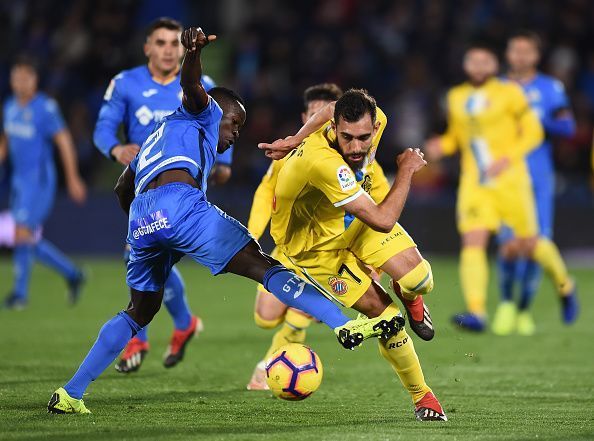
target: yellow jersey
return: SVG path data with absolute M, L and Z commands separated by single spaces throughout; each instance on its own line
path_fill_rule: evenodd
M 461 153 L 461 185 L 476 185 L 497 186 L 530 178 L 524 160 L 525 156 L 543 141 L 543 130 L 537 115 L 531 108 L 520 86 L 508 81 L 492 78 L 480 87 L 475 87 L 468 83 L 452 88 L 447 96 L 448 118 L 448 129 L 441 139 L 443 154 L 453 154 L 459 149 Z M 487 168 L 495 161 L 505 157 L 511 160 L 510 167 L 493 179 L 489 179 L 484 175 Z
M 374 159 L 375 153 L 387 122 L 387 116 L 378 107 L 377 116 L 380 126 L 372 141 L 366 164 L 362 170 L 353 172 L 339 152 L 330 146 L 335 138 L 329 123 L 308 137 L 297 149 L 292 152 L 280 169 L 276 182 L 272 212 L 271 234 L 276 244 L 286 256 L 294 256 L 304 251 L 319 250 L 333 250 L 345 248 L 345 242 L 340 238 L 355 218 L 344 211 L 344 205 L 365 193 L 377 202 L 381 202 L 390 188 L 382 169 Z

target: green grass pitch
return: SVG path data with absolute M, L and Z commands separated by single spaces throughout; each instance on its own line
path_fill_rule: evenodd
M 566 327 L 560 323 L 558 301 L 545 280 L 534 307 L 539 333 L 531 338 L 473 335 L 455 330 L 448 322 L 451 314 L 462 309 L 455 259 L 431 259 L 437 285 L 428 300 L 438 332 L 432 343 L 414 339 L 429 384 L 440 399 L 451 421 L 444 423 L 419 423 L 414 420 L 411 401 L 371 340 L 353 353 L 340 348 L 331 332 L 322 325 L 312 325 L 307 341 L 321 357 L 326 372 L 320 390 L 304 402 L 285 402 L 272 398 L 268 392 L 249 392 L 245 388 L 253 367 L 267 348 L 272 333 L 256 328 L 252 319 L 255 284 L 232 275 L 213 277 L 192 262 L 181 264 L 192 308 L 204 318 L 206 329 L 199 339 L 190 344 L 184 362 L 170 371 L 162 367 L 161 358 L 171 332 L 171 320 L 163 307 L 149 330 L 152 348 L 140 372 L 126 376 L 110 368 L 89 388 L 85 401 L 93 413 L 87 416 L 48 415 L 45 406 L 52 392 L 70 377 L 93 342 L 101 325 L 127 303 L 122 262 L 116 260 L 85 260 L 90 277 L 80 304 L 73 308 L 66 306 L 63 281 L 42 267 L 35 268 L 29 309 L 21 312 L 0 311 L 0 440 L 52 439 L 69 440 L 147 440 L 151 439 L 248 440 L 510 440 L 594 440 L 594 273 L 590 270 L 574 270 L 580 285 L 582 314 L 576 326 Z M 3 288 L 10 284 L 11 270 L 10 261 L 0 259 L 0 278 Z M 490 293 L 490 312 L 494 310 L 496 291 L 493 280 Z

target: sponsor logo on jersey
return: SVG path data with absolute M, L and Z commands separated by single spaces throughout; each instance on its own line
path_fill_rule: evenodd
M 333 276 L 328 279 L 328 283 L 330 286 L 333 292 L 338 295 L 345 295 L 348 291 L 348 287 L 347 282 L 334 276 Z
M 337 173 L 338 183 L 343 191 L 347 191 L 353 189 L 357 184 L 356 179 L 349 167 L 345 165 L 338 166 Z
M 11 121 L 5 125 L 5 131 L 11 136 L 13 136 L 26 139 L 30 139 L 34 137 L 36 132 L 35 126 L 33 124 L 29 124 Z
M 142 95 L 147 98 L 151 97 L 153 95 L 157 94 L 159 90 L 152 88 L 142 92 Z
M 468 114 L 472 116 L 477 115 L 485 111 L 490 105 L 490 103 L 486 96 L 483 92 L 475 92 L 468 97 L 466 104 L 466 110 Z
M 138 109 L 136 110 L 135 115 L 138 120 L 140 124 L 145 126 L 153 122 L 160 122 L 165 117 L 174 112 L 169 109 L 158 109 L 151 111 L 145 104 Z

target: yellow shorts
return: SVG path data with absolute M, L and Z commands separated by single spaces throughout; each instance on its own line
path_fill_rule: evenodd
M 526 181 L 512 187 L 504 186 L 482 186 L 467 184 L 461 184 L 458 192 L 457 213 L 457 223 L 459 232 L 463 234 L 470 231 L 486 229 L 492 231 L 498 231 L 502 223 L 510 227 L 513 231 L 515 236 L 521 238 L 526 238 L 534 236 L 538 233 L 538 228 L 534 198 L 530 181 Z
M 398 223 L 390 233 L 380 233 L 373 230 L 356 219 L 341 238 L 347 240 L 350 245 L 348 249 L 307 251 L 288 258 L 293 264 L 288 268 L 296 269 L 297 273 L 315 286 L 328 297 L 333 299 L 346 307 L 350 307 L 361 298 L 368 289 L 372 281 L 370 267 L 379 268 L 389 259 L 404 250 L 416 246 L 413 240 Z

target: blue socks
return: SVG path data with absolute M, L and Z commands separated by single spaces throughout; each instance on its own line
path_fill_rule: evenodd
M 79 277 L 80 272 L 70 259 L 69 259 L 49 241 L 42 238 L 35 246 L 36 254 L 37 259 L 45 265 L 55 270 L 63 276 L 66 280 L 71 281 Z
M 13 293 L 15 297 L 26 300 L 28 296 L 28 291 L 29 283 L 34 257 L 34 244 L 20 244 L 15 246 L 13 254 L 14 278 L 14 284 Z
M 178 330 L 185 330 L 190 326 L 192 317 L 190 309 L 187 303 L 187 299 L 185 293 L 185 287 L 181 275 L 175 266 L 174 266 L 165 284 L 164 291 L 164 296 L 163 300 L 166 307 L 173 320 L 175 328 Z
M 502 256 L 498 256 L 499 278 L 501 298 L 502 301 L 513 301 L 513 288 L 515 280 L 516 270 L 516 260 L 505 260 Z
M 536 293 L 539 287 L 542 274 L 542 267 L 533 260 L 528 260 L 525 265 L 523 274 L 521 295 L 518 308 L 521 311 L 525 310 L 529 308 Z
M 502 301 L 513 301 L 513 290 L 516 280 L 521 281 L 521 295 L 518 307 L 520 311 L 528 309 L 530 306 L 539 286 L 542 274 L 542 268 L 535 261 L 522 259 L 507 261 L 500 257 L 498 259 L 500 285 L 501 297 Z
M 89 384 L 97 378 L 116 358 L 123 349 L 127 343 L 141 328 L 126 312 L 121 311 L 104 325 L 100 331 L 96 341 L 72 378 L 64 387 L 70 396 L 77 399 L 81 399 Z
M 282 266 L 274 266 L 268 270 L 264 276 L 263 284 L 266 289 L 288 306 L 301 310 L 321 321 L 331 328 L 334 329 L 345 324 L 350 319 L 341 312 L 340 308 L 331 301 L 322 295 L 319 291 L 292 272 Z

